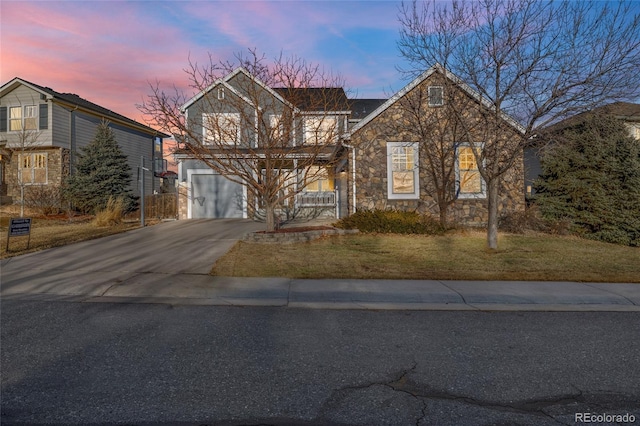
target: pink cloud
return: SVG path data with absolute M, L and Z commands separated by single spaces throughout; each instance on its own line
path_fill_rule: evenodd
M 2 65 L 0 78 L 3 83 L 16 75 L 38 84 L 48 86 L 59 92 L 72 92 L 102 106 L 134 119 L 141 120 L 142 116 L 135 106 L 149 91 L 148 81 L 161 80 L 178 84 L 185 84 L 185 78 L 180 66 L 176 67 L 176 58 L 185 63 L 188 55 L 188 46 L 176 29 L 152 23 L 146 26 L 144 15 L 133 5 L 120 2 L 118 8 L 110 7 L 105 3 L 98 3 L 83 7 L 78 2 L 71 5 L 77 10 L 73 20 L 68 17 L 64 6 L 71 3 L 17 3 L 9 2 L 3 4 L 1 21 L 3 45 L 0 58 Z

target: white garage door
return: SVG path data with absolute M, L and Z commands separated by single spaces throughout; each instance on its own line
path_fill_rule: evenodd
M 191 218 L 243 218 L 243 191 L 242 186 L 225 178 L 224 176 L 211 174 L 192 174 L 191 179 L 192 191 L 193 197 L 191 207 Z

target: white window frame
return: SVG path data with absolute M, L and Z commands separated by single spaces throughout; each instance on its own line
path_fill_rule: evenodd
M 487 186 L 482 176 L 480 175 L 477 164 L 477 157 L 475 157 L 475 150 L 482 150 L 484 145 L 483 143 L 460 143 L 456 148 L 455 168 L 457 199 L 485 199 L 487 196 Z M 461 178 L 460 157 L 459 157 L 461 149 L 467 149 L 467 148 L 472 150 L 476 163 L 476 168 L 480 181 L 481 191 L 476 193 L 468 192 L 462 192 L 461 185 Z
M 444 87 L 442 86 L 428 86 L 428 106 L 431 107 L 436 107 L 443 106 L 444 104 Z M 432 95 L 432 91 L 436 91 L 434 90 L 439 90 L 440 92 L 439 98 L 440 98 L 439 102 L 435 102 L 431 100 L 436 97 L 434 96 L 436 95 Z
M 317 116 L 306 116 L 304 119 L 304 144 L 309 145 L 322 145 L 328 143 L 333 143 L 337 140 L 338 132 L 338 120 L 336 116 L 330 115 L 324 115 L 320 116 L 316 115 Z M 326 138 L 327 136 L 331 136 L 331 140 L 327 141 Z
M 26 185 L 44 185 L 48 184 L 48 154 L 40 152 L 38 153 L 21 153 L 18 158 L 19 164 L 18 170 L 20 182 Z M 36 174 L 36 170 L 44 170 L 44 182 L 35 182 Z M 26 159 L 28 165 L 24 167 Z M 29 174 L 25 177 L 25 172 Z
M 387 142 L 387 199 L 393 200 L 406 199 L 420 199 L 419 173 L 419 144 L 416 142 Z M 413 172 L 413 192 L 399 193 L 394 192 L 394 156 L 402 154 L 397 152 L 399 148 L 411 148 L 413 157 L 413 169 L 405 172 Z
M 241 120 L 240 113 L 228 112 L 224 113 L 202 113 L 202 123 L 203 145 L 236 145 L 240 143 L 241 127 Z M 236 137 L 232 142 L 227 140 L 216 142 L 215 134 L 212 138 L 209 134 L 211 126 L 207 125 L 207 122 L 212 119 L 217 120 L 223 120 L 223 123 L 228 124 L 235 121 L 236 127 Z M 222 127 L 219 121 L 216 127 Z M 218 136 L 224 136 L 223 134 Z
M 12 132 L 18 132 L 23 130 L 23 110 L 22 106 L 9 106 L 9 125 L 8 129 Z M 19 113 L 19 117 L 14 115 L 15 112 Z M 17 124 L 17 128 L 14 127 L 14 123 Z

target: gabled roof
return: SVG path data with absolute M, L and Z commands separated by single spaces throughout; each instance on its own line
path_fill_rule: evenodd
M 437 72 L 443 75 L 448 79 L 454 82 L 461 89 L 488 109 L 493 109 L 494 107 L 489 101 L 459 78 L 439 64 L 436 64 L 416 78 L 382 104 L 371 113 L 355 125 L 350 131 L 352 133 L 357 131 L 381 114 L 396 102 L 412 90 L 433 74 Z M 523 134 L 525 130 L 521 124 L 507 114 L 501 113 L 501 117 L 512 126 Z
M 0 87 L 0 96 L 3 96 L 20 86 L 23 85 L 45 96 L 47 100 L 52 100 L 66 105 L 72 107 L 77 107 L 83 110 L 94 113 L 98 115 L 130 126 L 147 133 L 169 138 L 169 136 L 150 127 L 117 113 L 87 100 L 75 94 L 67 93 L 60 93 L 48 87 L 41 86 L 17 77 Z
M 265 90 L 272 94 L 275 97 L 282 102 L 293 107 L 290 103 L 283 98 L 275 91 L 249 73 L 247 70 L 242 67 L 238 67 L 233 71 L 223 78 L 215 81 L 206 88 L 202 90 L 191 98 L 185 104 L 180 107 L 180 111 L 184 112 L 188 108 L 216 87 L 223 84 L 228 88 L 232 89 L 234 93 L 242 98 L 251 105 L 253 104 L 249 99 L 242 95 L 228 83 L 234 77 L 241 73 L 245 75 Z
M 285 99 L 302 111 L 325 111 L 346 112 L 350 111 L 349 101 L 343 88 L 339 87 L 301 88 L 292 88 L 283 87 L 279 88 L 274 88 L 274 91 L 281 95 Z M 331 106 L 331 108 L 326 107 Z
M 618 119 L 628 122 L 640 122 L 640 104 L 637 104 L 625 102 L 615 102 L 613 103 L 594 108 L 588 111 L 582 112 L 572 116 L 550 125 L 543 129 L 543 132 L 548 133 L 552 133 L 560 131 L 580 122 L 586 117 L 594 115 L 603 115 L 612 116 Z

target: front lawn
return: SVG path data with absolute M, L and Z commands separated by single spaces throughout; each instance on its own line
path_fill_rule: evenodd
M 126 231 L 140 226 L 138 222 L 126 222 L 116 225 L 102 227 L 95 225 L 92 216 L 80 217 L 68 217 L 70 218 L 41 216 L 32 218 L 32 224 L 30 242 L 28 236 L 11 237 L 9 241 L 9 252 L 6 252 L 9 219 L 9 215 L 3 215 L 0 219 L 0 258 L 5 258 L 81 241 L 102 237 Z M 29 241 L 29 249 L 26 248 Z M 17 213 L 13 217 L 18 217 Z
M 218 260 L 211 271 L 211 275 L 230 276 L 312 278 L 426 279 L 457 280 L 526 280 L 616 282 L 640 282 L 640 248 L 615 245 L 576 238 L 544 235 L 520 235 L 500 234 L 498 251 L 486 250 L 485 232 L 467 231 L 439 236 L 364 234 L 325 238 L 307 243 L 284 245 L 267 245 L 239 242 L 222 258 Z

